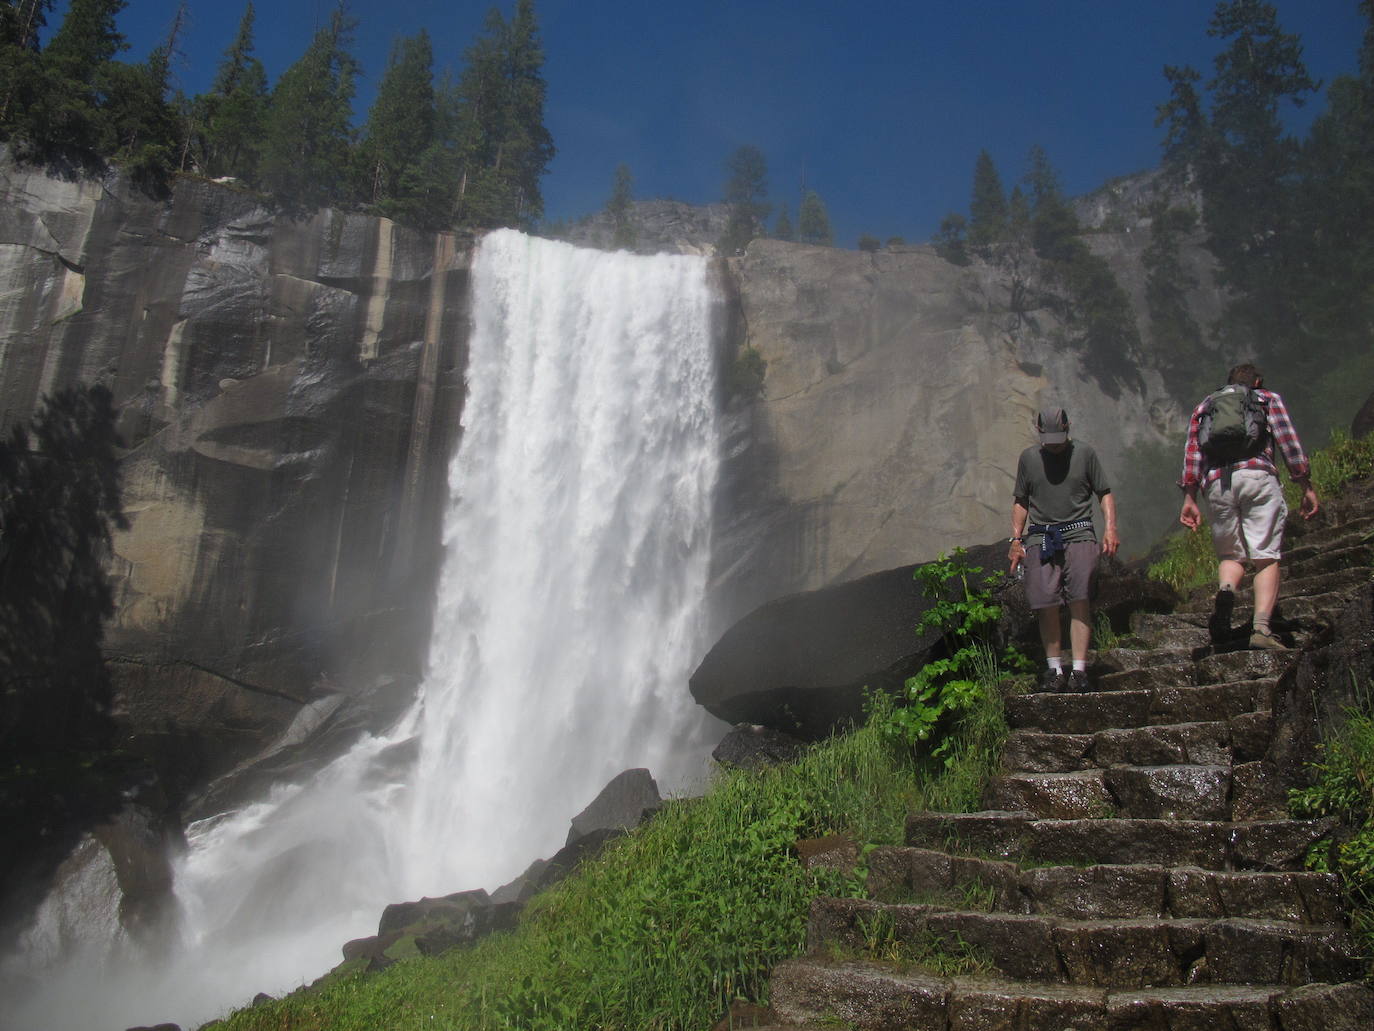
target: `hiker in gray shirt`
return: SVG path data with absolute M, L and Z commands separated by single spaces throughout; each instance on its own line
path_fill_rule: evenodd
M 1041 443 L 1026 449 L 1020 457 L 1016 476 L 1009 554 L 1011 572 L 1024 562 L 1027 601 L 1036 614 L 1048 666 L 1040 681 L 1041 691 L 1088 691 L 1087 654 L 1091 636 L 1090 599 L 1099 550 L 1092 522 L 1092 496 L 1099 498 L 1105 524 L 1100 553 L 1114 556 L 1118 549 L 1115 502 L 1109 482 L 1093 447 L 1070 439 L 1067 412 L 1058 408 L 1042 410 L 1035 420 Z M 1072 670 L 1063 668 L 1060 605 L 1069 606 Z

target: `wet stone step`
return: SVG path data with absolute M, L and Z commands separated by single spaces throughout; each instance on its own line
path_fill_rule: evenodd
M 897 1031 L 901 1029 L 947 1029 L 957 1031 L 1223 1031 L 1355 1031 L 1374 1026 L 1374 992 L 1360 984 L 1316 984 L 1293 988 L 1271 985 L 1200 985 L 1164 988 L 1118 989 L 1038 983 L 1019 983 L 981 976 L 944 977 L 914 969 L 898 969 L 892 964 L 807 958 L 787 961 L 775 970 L 771 987 L 773 1010 L 790 1022 L 813 1027 L 846 1027 L 858 1031 Z
M 1339 547 L 1352 539 L 1357 541 L 1374 532 L 1374 516 L 1360 515 L 1355 518 L 1346 520 L 1335 525 L 1313 528 L 1309 525 L 1302 528 L 1304 532 L 1286 535 L 1285 543 L 1290 552 L 1300 547 Z
M 1032 694 L 1007 697 L 1004 703 L 1008 725 L 1014 729 L 1033 729 L 1070 734 L 1094 734 L 1102 731 L 1172 724 L 1226 721 L 1242 714 L 1271 709 L 1276 680 L 1266 679 L 1232 683 L 1082 694 Z
M 1195 664 L 1190 657 L 1180 657 L 1148 666 L 1132 668 L 1119 672 L 1106 673 L 1091 680 L 1092 689 L 1097 692 L 1115 692 L 1168 687 L 1191 686 L 1195 683 Z
M 1267 712 L 1251 712 L 1227 720 L 1115 729 L 1089 734 L 1061 734 L 1025 729 L 1012 731 L 1003 747 L 1003 765 L 1011 772 L 1054 773 L 1122 765 L 1151 766 L 1174 764 L 1221 765 L 1262 759 L 1272 734 L 1272 715 Z
M 1133 671 L 1167 666 L 1191 669 L 1193 657 L 1190 649 L 1158 648 L 1141 649 L 1137 648 L 1114 648 L 1096 651 L 1089 668 L 1099 676 L 1117 672 Z
M 807 952 L 844 958 L 926 961 L 928 957 L 964 959 L 985 971 L 1016 979 L 1124 988 L 1212 983 L 1300 984 L 1345 981 L 1360 977 L 1363 967 L 1359 942 L 1344 926 L 1306 926 L 1245 919 L 1137 918 L 1078 920 L 1049 916 L 974 912 L 908 904 L 886 904 L 860 899 L 819 898 L 812 903 L 808 921 Z
M 1309 848 L 1318 841 L 1328 840 L 1335 825 L 1334 820 L 1172 821 L 1115 818 L 1071 820 L 1040 819 L 1029 813 L 989 811 L 965 814 L 913 813 L 907 818 L 906 845 L 959 854 L 1032 863 L 1107 864 L 1159 864 L 1169 866 L 1193 866 L 1213 870 L 1301 870 Z
M 1211 684 L 1276 677 L 1282 674 L 1295 658 L 1293 653 L 1286 651 L 1270 651 L 1257 649 L 1226 652 L 1206 656 L 1198 661 L 1195 665 L 1198 684 Z
M 1374 542 L 1354 537 L 1332 546 L 1304 545 L 1285 555 L 1282 561 L 1283 572 L 1294 581 L 1324 573 L 1360 566 L 1368 567 L 1374 563 Z
M 989 810 L 1026 811 L 1052 819 L 1089 819 L 1109 816 L 1169 820 L 1230 820 L 1231 768 L 1225 765 L 1166 765 L 1141 767 L 1116 767 L 1067 773 L 1017 773 L 994 778 L 984 792 L 983 803 Z
M 1278 620 L 1281 629 L 1288 625 L 1302 628 L 1329 624 L 1349 601 L 1349 593 L 1342 591 L 1281 599 Z
M 1280 588 L 1280 607 L 1286 609 L 1288 601 L 1301 597 L 1349 590 L 1368 580 L 1369 574 L 1368 567 L 1358 566 L 1304 577 L 1285 577 Z M 1178 612 L 1208 614 L 1212 611 L 1215 594 L 1215 590 L 1209 589 L 1193 595 L 1178 606 Z M 1237 593 L 1237 606 L 1249 606 L 1253 600 L 1248 578 Z
M 1334 875 L 1309 872 L 1229 872 L 1148 864 L 1024 867 L 1012 862 L 959 856 L 931 849 L 888 846 L 873 850 L 868 857 L 867 891 L 876 901 L 913 903 L 1026 914 L 1052 915 L 1081 920 L 1138 917 L 1209 918 L 1260 918 L 1312 925 L 1340 924 L 1344 914 L 1339 879 Z

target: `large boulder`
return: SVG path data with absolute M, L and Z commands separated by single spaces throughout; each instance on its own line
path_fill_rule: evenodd
M 697 701 L 720 719 L 761 725 L 809 740 L 819 739 L 863 718 L 865 695 L 872 690 L 895 694 L 925 663 L 942 656 L 939 631 L 916 632 L 917 623 L 931 604 L 912 577 L 919 566 L 903 566 L 832 587 L 783 598 L 760 607 L 731 627 L 708 653 L 691 678 L 690 687 Z M 1167 611 L 1178 599 L 1172 590 L 1113 560 L 1103 559 L 1099 567 L 1094 605 L 1119 631 L 1125 631 L 1132 611 Z M 1040 651 L 1034 613 L 1028 608 L 1021 583 L 1008 579 L 993 588 L 994 598 L 1003 611 L 995 634 L 1000 641 L 1017 644 L 1038 658 Z M 989 575 L 1005 568 L 1007 545 L 1001 542 L 968 549 L 967 562 Z
M 760 724 L 808 740 L 823 738 L 847 723 L 861 721 L 866 691 L 894 692 L 926 662 L 939 635 L 932 630 L 918 636 L 916 623 L 931 604 L 912 577 L 917 565 L 906 565 L 828 588 L 796 594 L 763 605 L 731 627 L 707 654 L 689 681 L 693 697 L 712 714 L 728 722 Z M 1006 545 L 993 543 L 969 550 L 969 562 L 990 572 L 1005 563 Z

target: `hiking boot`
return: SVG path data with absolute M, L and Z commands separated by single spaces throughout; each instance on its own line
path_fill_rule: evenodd
M 1225 643 L 1231 637 L 1231 622 L 1235 601 L 1235 590 L 1218 590 L 1215 598 L 1213 610 L 1208 622 L 1208 627 L 1211 643 L 1215 646 Z
M 1249 642 L 1250 649 L 1275 650 L 1285 650 L 1287 646 L 1271 632 L 1263 632 L 1257 630 L 1250 635 Z
M 1074 669 L 1068 675 L 1067 684 L 1064 690 L 1070 693 L 1085 693 L 1090 691 L 1091 689 L 1086 671 Z
M 1037 688 L 1038 692 L 1055 693 L 1061 693 L 1066 690 L 1067 676 L 1064 670 L 1047 669 L 1043 671 Z

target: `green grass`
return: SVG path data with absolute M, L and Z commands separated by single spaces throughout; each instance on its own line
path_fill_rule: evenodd
M 989 711 L 972 713 L 957 727 L 953 762 L 933 761 L 887 743 L 881 733 L 882 701 L 865 726 L 812 748 L 797 762 L 754 771 L 721 770 L 704 798 L 674 803 L 530 903 L 515 930 L 436 957 L 411 957 L 372 975 L 342 970 L 317 987 L 235 1013 L 215 1026 L 223 1031 L 404 1031 L 408 1029 L 635 1029 L 699 1029 L 711 1026 L 736 998 L 766 1003 L 772 966 L 804 950 L 806 917 L 812 900 L 821 895 L 862 895 L 863 871 L 805 871 L 794 854 L 798 839 L 843 832 L 862 844 L 900 844 L 908 811 L 922 806 L 961 807 L 975 804 L 1006 731 L 995 681 L 985 684 Z M 922 964 L 969 963 L 970 959 L 931 946 Z M 922 769 L 941 771 L 933 781 Z
M 1367 690 L 1360 693 L 1359 706 L 1349 711 L 1342 726 L 1320 746 L 1322 756 L 1313 766 L 1318 779 L 1311 787 L 1290 792 L 1290 808 L 1294 815 L 1304 817 L 1335 816 L 1350 828 L 1349 837 L 1333 847 L 1315 847 L 1308 859 L 1309 868 L 1340 873 L 1351 913 L 1352 928 L 1363 938 L 1366 953 L 1374 958 L 1374 701 Z

